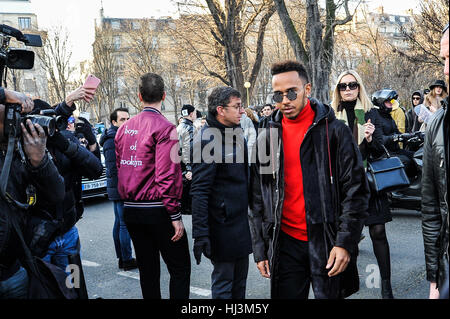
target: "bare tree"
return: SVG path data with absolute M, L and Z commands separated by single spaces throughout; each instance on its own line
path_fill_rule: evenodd
M 441 32 L 444 26 L 449 20 L 449 0 L 424 0 L 420 2 L 420 13 L 413 16 L 413 28 L 401 28 L 402 33 L 406 36 L 409 42 L 409 50 L 404 50 L 395 48 L 400 54 L 406 57 L 413 62 L 428 65 L 436 65 L 440 66 L 444 64 L 439 55 L 440 46 Z
M 290 43 L 294 51 L 296 58 L 304 64 L 310 76 L 313 87 L 312 95 L 322 101 L 329 101 L 329 78 L 333 61 L 334 39 L 334 33 L 336 26 L 345 24 L 351 20 L 353 16 L 350 12 L 348 5 L 349 0 L 339 0 L 341 1 L 329 0 L 325 0 L 325 18 L 320 15 L 319 0 L 306 0 L 306 8 L 307 18 L 305 28 L 303 31 L 304 37 L 302 38 L 289 13 L 286 6 L 285 0 L 274 0 L 278 14 Z M 336 17 L 337 10 L 341 7 L 345 10 L 345 16 L 342 20 Z
M 247 0 L 227 0 L 223 1 L 213 0 L 205 0 L 206 4 L 205 8 L 210 13 L 207 18 L 203 17 L 198 20 L 203 19 L 202 28 L 210 33 L 200 32 L 194 35 L 207 37 L 209 49 L 208 51 L 196 46 L 199 41 L 190 44 L 191 49 L 209 75 L 220 80 L 226 85 L 232 86 L 241 92 L 244 101 L 247 101 L 247 92 L 243 86 L 246 81 L 252 83 L 249 92 L 250 97 L 260 70 L 263 56 L 263 41 L 267 25 L 275 10 L 272 0 L 251 1 Z M 257 32 L 251 36 L 256 38 L 254 59 L 251 65 L 245 44 L 250 32 Z M 197 2 L 188 2 L 187 6 L 203 6 Z M 208 59 L 214 59 L 218 62 L 214 65 L 208 65 Z
M 71 87 L 69 78 L 74 68 L 71 65 L 71 59 L 72 53 L 69 42 L 69 36 L 68 32 L 60 27 L 56 27 L 46 32 L 47 36 L 43 38 L 44 44 L 42 50 L 36 51 L 37 55 L 41 62 L 43 67 L 46 71 L 49 79 L 49 100 L 54 103 L 64 100 Z
M 99 121 L 103 113 L 110 114 L 114 109 L 116 101 L 118 97 L 118 71 L 116 57 L 116 48 L 113 39 L 113 34 L 109 26 L 103 24 L 102 28 L 96 26 L 96 32 L 95 41 L 93 45 L 93 56 L 92 73 L 97 77 L 101 79 L 101 83 L 97 89 L 94 99 L 91 103 L 91 106 L 98 121 Z

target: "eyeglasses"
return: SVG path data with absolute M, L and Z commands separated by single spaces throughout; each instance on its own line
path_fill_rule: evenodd
M 337 87 L 339 90 L 340 91 L 344 91 L 348 88 L 347 87 L 351 90 L 354 90 L 358 88 L 359 86 L 358 82 L 351 82 L 347 83 L 339 83 L 337 86 Z
M 416 100 L 420 100 L 420 97 L 414 97 L 411 99 Z
M 273 93 L 273 101 L 277 103 L 281 103 L 283 100 L 285 95 L 290 101 L 293 101 L 297 99 L 297 93 L 295 90 L 291 89 L 289 89 L 286 94 L 278 91 Z
M 231 107 L 239 111 L 240 109 L 245 110 L 244 106 L 240 105 L 236 106 L 223 106 L 224 108 L 229 107 Z

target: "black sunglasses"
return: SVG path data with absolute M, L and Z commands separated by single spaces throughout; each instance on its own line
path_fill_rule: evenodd
M 339 83 L 337 86 L 337 87 L 339 90 L 340 91 L 345 91 L 347 87 L 351 90 L 354 90 L 358 88 L 359 86 L 358 82 L 353 81 L 355 82 L 343 83 Z
M 286 94 L 283 93 L 278 91 L 273 93 L 273 101 L 277 103 L 281 103 L 283 100 L 284 96 L 288 96 L 286 97 L 291 101 L 293 101 L 297 99 L 297 93 L 295 90 L 291 89 L 289 89 Z
M 420 100 L 420 97 L 414 97 L 411 99 L 416 100 Z

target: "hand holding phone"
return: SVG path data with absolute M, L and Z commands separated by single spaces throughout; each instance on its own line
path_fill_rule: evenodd
M 86 79 L 85 84 L 84 82 L 83 88 L 87 89 L 88 97 L 84 99 L 88 102 L 90 102 L 91 101 L 96 90 L 101 81 L 101 80 L 94 76 L 95 75 L 90 74 Z

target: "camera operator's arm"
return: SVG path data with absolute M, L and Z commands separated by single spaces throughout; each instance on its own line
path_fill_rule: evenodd
M 5 103 L 18 104 L 22 105 L 22 113 L 28 113 L 32 111 L 34 106 L 32 99 L 24 94 L 19 92 L 13 91 L 0 87 L 0 103 L 4 104 Z
M 103 167 L 99 158 L 98 158 L 91 152 L 79 143 L 75 136 L 71 135 L 65 136 L 63 135 L 66 131 L 61 132 L 56 132 L 52 137 L 48 139 L 48 146 L 56 148 L 70 159 L 73 169 L 79 171 L 81 175 L 82 175 L 90 179 L 94 179 L 100 177 L 103 171 Z
M 26 167 L 34 184 L 40 192 L 45 200 L 51 203 L 57 203 L 63 201 L 65 194 L 64 180 L 58 172 L 56 167 L 46 154 L 45 150 L 47 137 L 43 129 L 39 124 L 33 125 L 29 119 L 26 123 L 28 127 L 30 134 L 22 123 L 21 123 L 23 138 L 24 151 L 27 156 L 28 160 Z
M 88 142 L 88 144 L 89 150 L 100 157 L 100 153 L 95 151 L 99 149 L 97 143 L 98 145 L 97 140 L 93 132 L 93 128 L 89 121 L 86 119 L 80 116 L 79 120 L 80 120 L 84 123 L 77 123 L 76 128 L 76 132 L 79 133 L 77 132 L 83 133 L 83 134 Z

